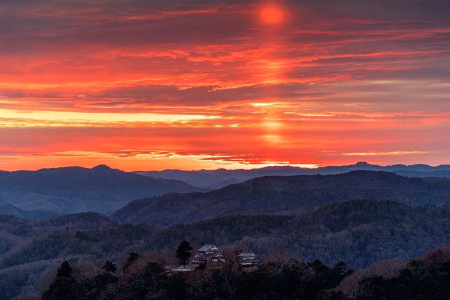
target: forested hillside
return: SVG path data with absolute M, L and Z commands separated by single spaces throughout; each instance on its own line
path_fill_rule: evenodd
M 450 243 L 450 229 L 448 222 L 450 215 L 450 205 L 438 206 L 410 206 L 392 201 L 356 200 L 351 202 L 336 203 L 305 214 L 289 215 L 232 215 L 185 225 L 178 225 L 167 228 L 153 228 L 143 224 L 139 225 L 119 224 L 97 214 L 82 214 L 65 216 L 45 222 L 30 221 L 12 217 L 2 217 L 2 229 L 1 240 L 3 253 L 0 257 L 0 295 L 6 298 L 28 291 L 43 292 L 42 288 L 53 278 L 57 265 L 66 259 L 73 263 L 94 271 L 107 260 L 122 260 L 126 253 L 134 251 L 141 253 L 159 252 L 158 257 L 167 260 L 174 257 L 174 249 L 182 240 L 187 239 L 196 247 L 206 243 L 251 250 L 260 255 L 282 257 L 292 255 L 304 261 L 312 261 L 319 259 L 330 267 L 343 260 L 353 269 L 364 268 L 380 260 L 397 257 L 404 260 L 422 255 L 430 249 L 436 248 Z
M 103 269 L 93 274 L 81 269 L 73 269 L 67 261 L 63 262 L 56 273 L 56 277 L 42 296 L 42 300 L 103 299 L 132 300 L 147 299 L 206 300 L 211 299 L 224 300 L 265 299 L 276 300 L 283 299 L 324 300 L 378 300 L 383 299 L 402 300 L 406 299 L 417 300 L 444 300 L 450 298 L 450 287 L 447 282 L 450 277 L 450 249 L 438 249 L 419 259 L 413 259 L 407 263 L 402 263 L 395 266 L 376 266 L 354 273 L 342 261 L 332 267 L 324 265 L 321 261 L 303 262 L 288 256 L 283 261 L 272 257 L 256 269 L 245 271 L 231 259 L 220 269 L 197 269 L 191 272 L 172 274 L 165 272 L 164 266 L 154 261 L 130 256 L 124 264 L 117 265 L 109 261 L 105 262 Z
M 387 172 L 355 171 L 349 173 L 334 175 L 290 176 L 264 177 L 253 179 L 243 183 L 230 185 L 224 188 L 205 193 L 194 193 L 184 194 L 172 193 L 162 196 L 133 201 L 112 215 L 117 221 L 137 224 L 144 223 L 151 225 L 169 226 L 181 223 L 188 223 L 233 214 L 284 213 L 303 212 L 333 203 L 359 199 L 393 200 L 412 205 L 439 205 L 450 201 L 450 180 L 438 178 L 407 178 Z

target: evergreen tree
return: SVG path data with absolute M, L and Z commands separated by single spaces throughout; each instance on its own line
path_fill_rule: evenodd
M 77 285 L 75 279 L 71 277 L 72 268 L 66 259 L 57 270 L 57 278 L 53 281 L 48 290 L 43 293 L 42 298 L 44 300 L 75 300 L 79 299 L 79 290 Z
M 71 275 L 72 269 L 70 265 L 66 259 L 60 266 L 57 271 L 57 277 L 70 277 Z
M 42 296 L 42 300 L 77 300 L 81 298 L 79 294 L 80 290 L 74 279 L 70 277 L 60 277 L 55 279 L 55 280 L 50 286 L 48 290 L 44 292 Z
M 176 252 L 176 257 L 178 258 L 179 262 L 179 264 L 185 266 L 189 261 L 190 256 L 191 258 L 191 252 L 189 252 L 193 249 L 191 245 L 188 241 L 184 240 L 178 247 L 177 251 Z
M 107 260 L 105 264 L 102 268 L 105 272 L 110 273 L 115 273 L 117 269 L 116 265 L 111 261 L 109 260 Z
M 135 252 L 132 252 L 127 254 L 129 254 L 129 256 L 123 268 L 123 271 L 126 271 L 131 265 L 132 264 L 141 256 L 139 254 Z

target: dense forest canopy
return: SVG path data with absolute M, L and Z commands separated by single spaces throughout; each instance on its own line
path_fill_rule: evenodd
M 344 262 L 340 262 L 332 267 L 325 266 L 319 259 L 308 263 L 285 257 L 283 261 L 270 259 L 256 268 L 247 271 L 231 259 L 220 269 L 197 269 L 190 272 L 175 273 L 166 271 L 164 266 L 153 261 L 135 260 L 132 265 L 119 272 L 114 265 L 107 270 L 106 265 L 112 265 L 111 261 L 106 262 L 102 272 L 92 275 L 87 274 L 81 270 L 73 270 L 66 260 L 61 264 L 56 277 L 42 296 L 42 300 L 79 299 L 117 299 L 124 300 L 153 299 L 170 300 L 233 299 L 237 300 L 252 299 L 267 299 L 342 300 L 417 299 L 443 300 L 450 298 L 450 287 L 447 283 L 450 278 L 450 252 L 448 248 L 434 251 L 419 259 L 412 260 L 395 269 L 388 270 L 387 268 L 361 274 L 348 269 Z
M 379 261 L 396 257 L 404 261 L 424 254 L 429 250 L 449 243 L 450 231 L 448 224 L 450 216 L 450 205 L 436 206 L 412 206 L 392 201 L 356 200 L 329 205 L 304 214 L 281 215 L 233 215 L 187 224 L 181 224 L 165 228 L 157 228 L 142 224 L 137 225 L 123 224 L 95 213 L 87 213 L 63 216 L 47 221 L 26 220 L 10 216 L 0 216 L 1 231 L 0 242 L 0 295 L 7 299 L 17 295 L 42 293 L 48 286 L 56 273 L 57 266 L 66 258 L 75 266 L 82 265 L 92 272 L 101 268 L 107 260 L 115 261 L 120 260 L 129 253 L 157 253 L 161 263 L 176 263 L 175 250 L 183 239 L 190 241 L 195 249 L 206 243 L 213 243 L 220 246 L 239 247 L 244 250 L 250 250 L 264 257 L 295 257 L 301 261 L 313 261 L 318 259 L 328 266 L 334 266 L 340 261 L 345 261 L 349 268 L 356 270 L 367 267 Z

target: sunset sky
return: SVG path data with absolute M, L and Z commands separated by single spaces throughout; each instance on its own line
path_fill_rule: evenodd
M 77 165 L 87 167 L 103 164 L 129 171 L 133 170 L 247 168 L 286 164 L 304 166 L 344 165 L 362 161 L 383 165 L 401 163 L 450 164 L 450 0 L 365 0 L 256 1 L 116 0 L 0 0 L 0 170 L 34 169 Z

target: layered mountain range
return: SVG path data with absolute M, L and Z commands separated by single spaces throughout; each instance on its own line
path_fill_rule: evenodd
M 223 188 L 205 193 L 170 193 L 162 196 L 136 200 L 131 202 L 116 212 L 111 216 L 121 222 L 132 223 L 143 223 L 160 226 L 168 226 L 180 223 L 188 223 L 233 214 L 272 214 L 301 213 L 333 203 L 359 199 L 392 200 L 411 205 L 440 205 L 450 201 L 450 179 L 440 178 L 408 178 L 388 172 L 358 171 L 353 171 L 348 173 L 333 175 L 268 176 L 256 178 L 242 183 L 229 185 Z
M 435 177 L 442 178 L 450 178 L 450 165 L 445 165 L 434 167 L 423 165 L 411 165 L 378 166 L 361 162 L 353 165 L 345 166 L 333 166 L 311 169 L 292 167 L 271 167 L 249 170 L 236 170 L 188 171 L 174 170 L 143 172 L 125 172 L 102 165 L 92 168 L 72 167 L 45 169 L 30 171 L 0 172 L 0 214 L 8 214 L 30 219 L 45 219 L 64 214 L 92 211 L 108 215 L 122 208 L 115 216 L 120 220 L 162 225 L 168 225 L 189 220 L 194 221 L 243 211 L 247 213 L 276 213 L 294 211 L 303 211 L 337 201 L 371 198 L 399 200 L 409 204 L 442 203 L 433 193 L 438 193 L 439 181 L 442 186 L 442 179 L 425 179 L 419 182 L 414 179 L 402 179 L 394 174 L 417 178 Z M 373 196 L 373 191 L 352 190 L 353 186 L 348 184 L 359 176 L 341 177 L 321 177 L 315 175 L 345 174 L 356 170 L 391 172 L 383 175 L 364 175 L 375 177 L 369 180 L 378 180 L 377 192 L 377 196 Z M 396 190 L 384 191 L 391 183 L 398 181 L 403 191 L 395 196 Z M 416 182 L 420 185 L 427 196 L 418 199 Z M 135 213 L 134 207 L 140 207 L 144 204 L 143 212 Z M 135 199 L 147 199 L 134 202 L 132 206 L 123 207 Z M 427 184 L 433 185 L 432 192 L 425 189 Z M 333 178 L 328 186 L 322 186 L 329 180 L 325 178 Z M 404 198 L 411 193 L 417 196 Z M 211 187 L 221 187 L 211 192 Z M 270 176 L 274 178 L 257 179 Z M 161 198 L 151 198 L 155 196 L 164 196 Z M 368 182 L 361 181 L 366 187 Z
M 46 169 L 35 171 L 0 172 L 0 213 L 11 214 L 19 216 L 40 219 L 57 215 L 87 211 L 93 211 L 103 213 L 113 212 L 123 206 L 131 200 L 165 194 L 169 192 L 187 192 L 204 191 L 203 189 L 192 186 L 184 182 L 176 180 L 156 179 L 128 172 L 112 169 L 104 165 L 100 165 L 91 169 L 78 167 L 71 167 Z
M 181 180 L 192 185 L 209 189 L 217 189 L 234 183 L 238 183 L 258 177 L 269 176 L 319 175 L 328 175 L 345 173 L 357 170 L 392 172 L 402 176 L 423 178 L 426 177 L 441 177 L 450 178 L 450 165 L 442 165 L 434 167 L 425 164 L 407 165 L 399 164 L 388 166 L 382 166 L 369 164 L 365 162 L 359 162 L 355 164 L 343 166 L 331 166 L 321 167 L 313 169 L 288 166 L 277 166 L 246 170 L 225 170 L 227 169 L 190 171 L 176 170 L 152 171 L 137 171 L 135 173 L 156 178 L 164 179 Z

